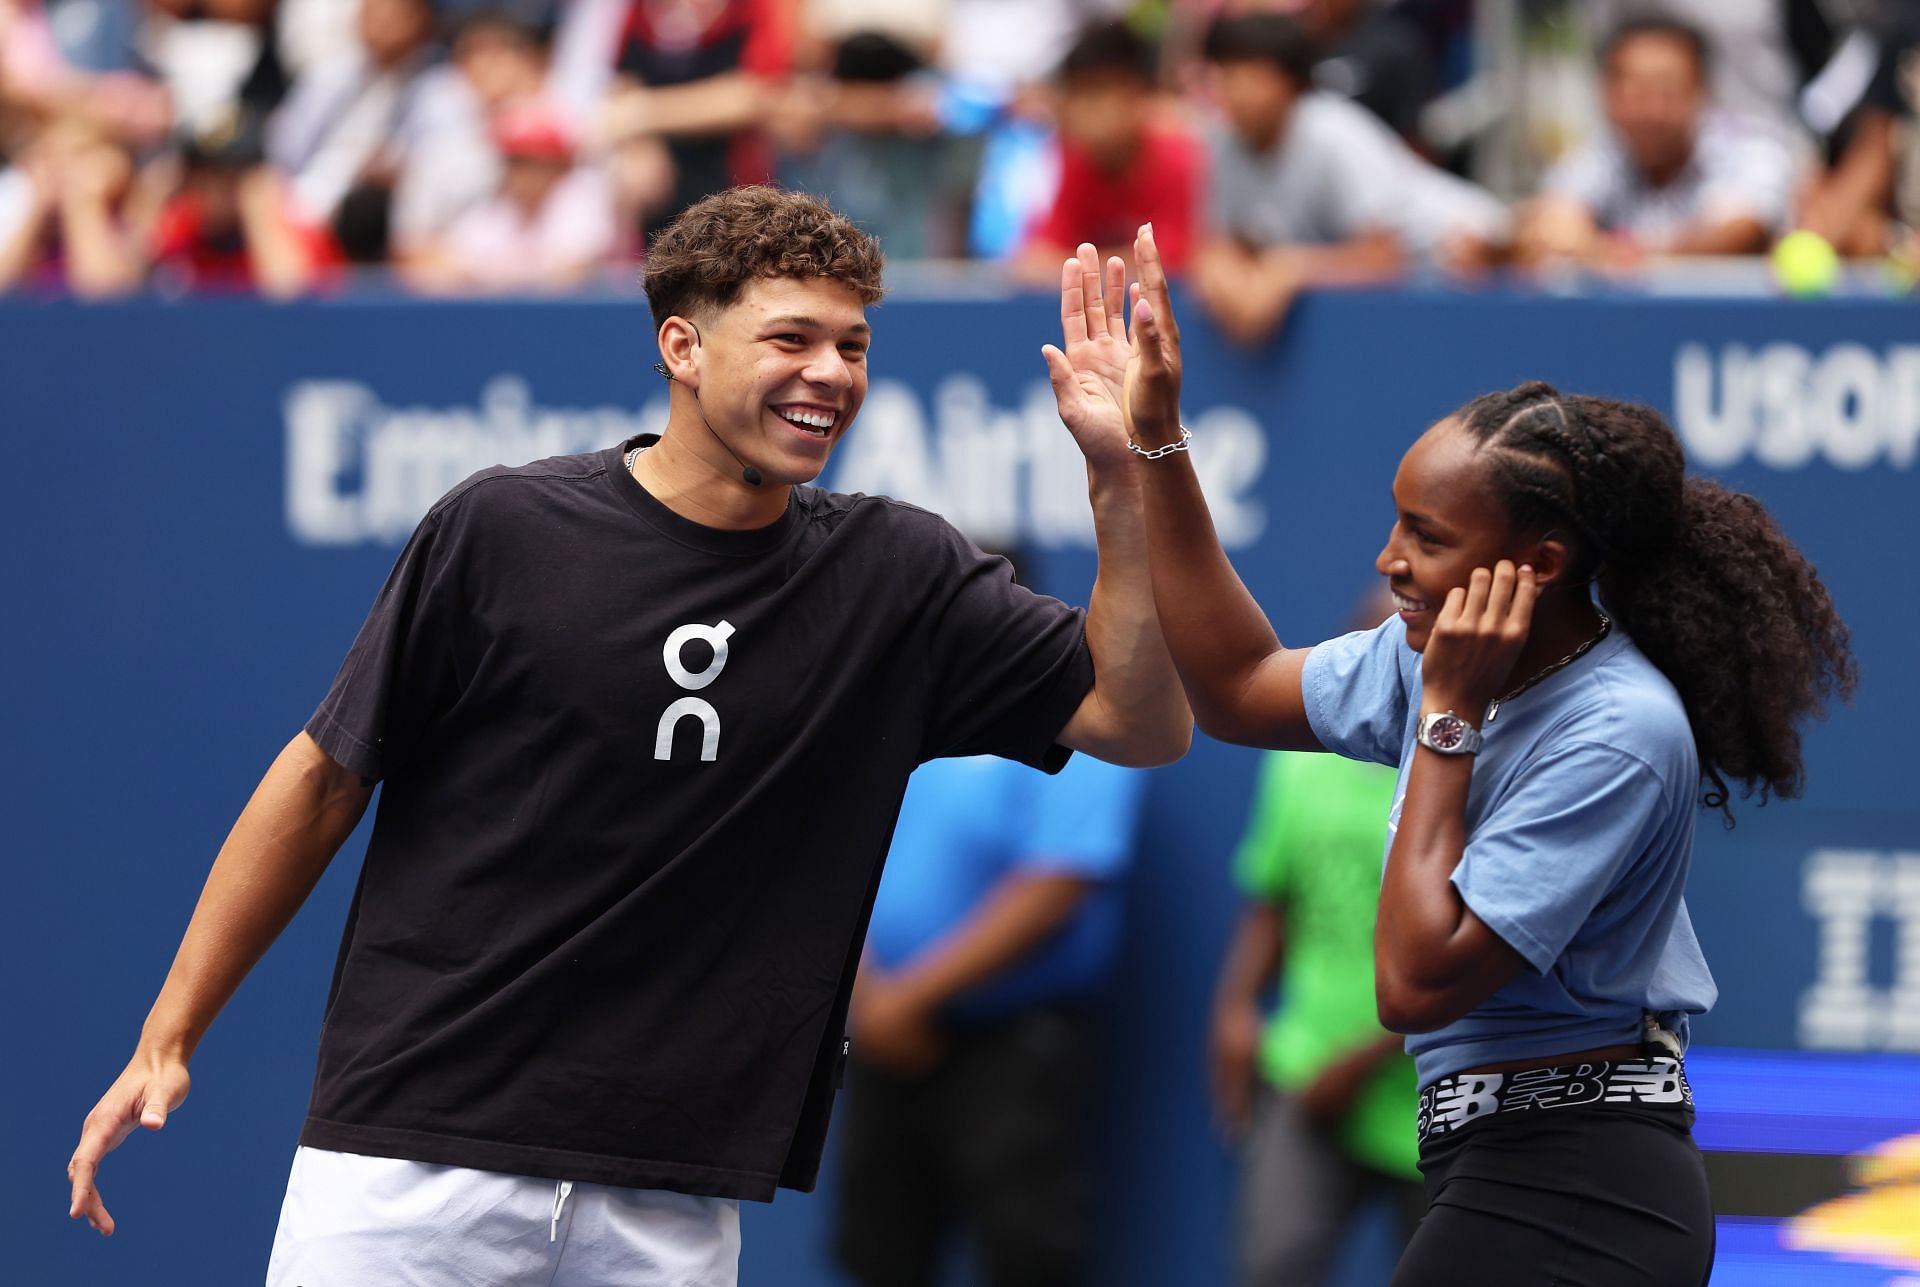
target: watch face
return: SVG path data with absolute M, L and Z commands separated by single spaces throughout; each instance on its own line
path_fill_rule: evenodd
M 1466 725 L 1464 721 L 1455 716 L 1444 715 L 1431 721 L 1428 728 L 1428 739 L 1435 749 L 1448 751 L 1458 748 L 1464 740 Z

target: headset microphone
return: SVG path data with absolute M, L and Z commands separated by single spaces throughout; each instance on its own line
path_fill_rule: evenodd
M 764 477 L 755 467 L 745 464 L 733 449 L 715 432 L 705 418 L 703 408 L 701 408 L 701 416 L 710 433 L 742 468 L 742 480 L 750 486 L 757 487 L 763 484 Z M 654 372 L 673 383 L 676 379 L 663 360 L 653 365 Z M 690 389 L 698 407 L 699 397 L 697 389 Z

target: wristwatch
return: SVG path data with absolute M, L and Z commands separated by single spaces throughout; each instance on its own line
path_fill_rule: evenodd
M 1425 714 L 1420 718 L 1417 730 L 1417 742 L 1442 755 L 1471 755 L 1479 752 L 1483 743 L 1483 733 L 1450 710 Z

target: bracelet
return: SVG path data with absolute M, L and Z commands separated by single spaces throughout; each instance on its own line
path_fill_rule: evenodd
M 1129 438 L 1126 444 L 1129 450 L 1146 460 L 1155 460 L 1177 452 L 1184 452 L 1188 450 L 1192 439 L 1192 434 L 1185 426 L 1181 424 L 1179 440 L 1150 450 L 1143 448 Z

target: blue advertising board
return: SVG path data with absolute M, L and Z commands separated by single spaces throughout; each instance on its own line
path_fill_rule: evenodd
M 64 1221 L 63 1167 L 85 1111 L 125 1062 L 219 842 L 270 758 L 312 711 L 406 534 L 433 499 L 477 467 L 605 446 L 665 418 L 649 325 L 638 302 L 464 303 L 346 300 L 288 307 L 242 301 L 104 306 L 0 304 L 0 368 L 5 377 L 4 543 L 10 599 L 5 692 L 9 957 L 3 1090 L 13 1116 L 0 1193 L 25 1264 L 0 1278 L 27 1283 L 222 1283 L 258 1280 L 305 1102 L 320 1006 L 362 843 L 353 840 L 199 1050 L 192 1098 L 160 1137 L 133 1140 L 107 1161 L 102 1184 L 122 1231 L 107 1243 Z M 1695 1034 L 1706 1045 L 1853 1052 L 1920 1051 L 1920 813 L 1906 753 L 1920 713 L 1912 666 L 1920 609 L 1909 566 L 1920 428 L 1920 337 L 1911 307 L 1862 299 L 1764 307 L 1751 300 L 1473 296 L 1413 291 L 1310 296 L 1271 346 L 1236 350 L 1189 317 L 1185 412 L 1216 520 L 1243 576 L 1289 643 L 1341 630 L 1392 518 L 1387 489 L 1399 454 L 1423 427 L 1477 393 L 1534 378 L 1665 408 L 1699 467 L 1761 497 L 1820 567 L 1853 631 L 1864 680 L 1858 700 L 1809 733 L 1806 799 L 1738 812 L 1735 831 L 1703 818 L 1689 901 L 1723 996 Z M 1102 1284 L 1225 1282 L 1231 1165 L 1209 1125 L 1201 1074 L 1206 1001 L 1235 907 L 1225 872 L 1253 784 L 1253 754 L 1200 739 L 1188 759 L 1154 774 L 1129 898 L 1129 933 L 1104 1034 Z M 1058 324 L 1050 301 L 902 298 L 877 308 L 869 404 L 825 481 L 929 504 L 986 541 L 1025 543 L 1044 589 L 1082 599 L 1093 578 L 1091 527 L 1078 455 L 1055 417 L 1038 349 Z M 786 1196 L 749 1214 L 743 1276 L 748 1283 L 824 1284 L 822 1199 Z

